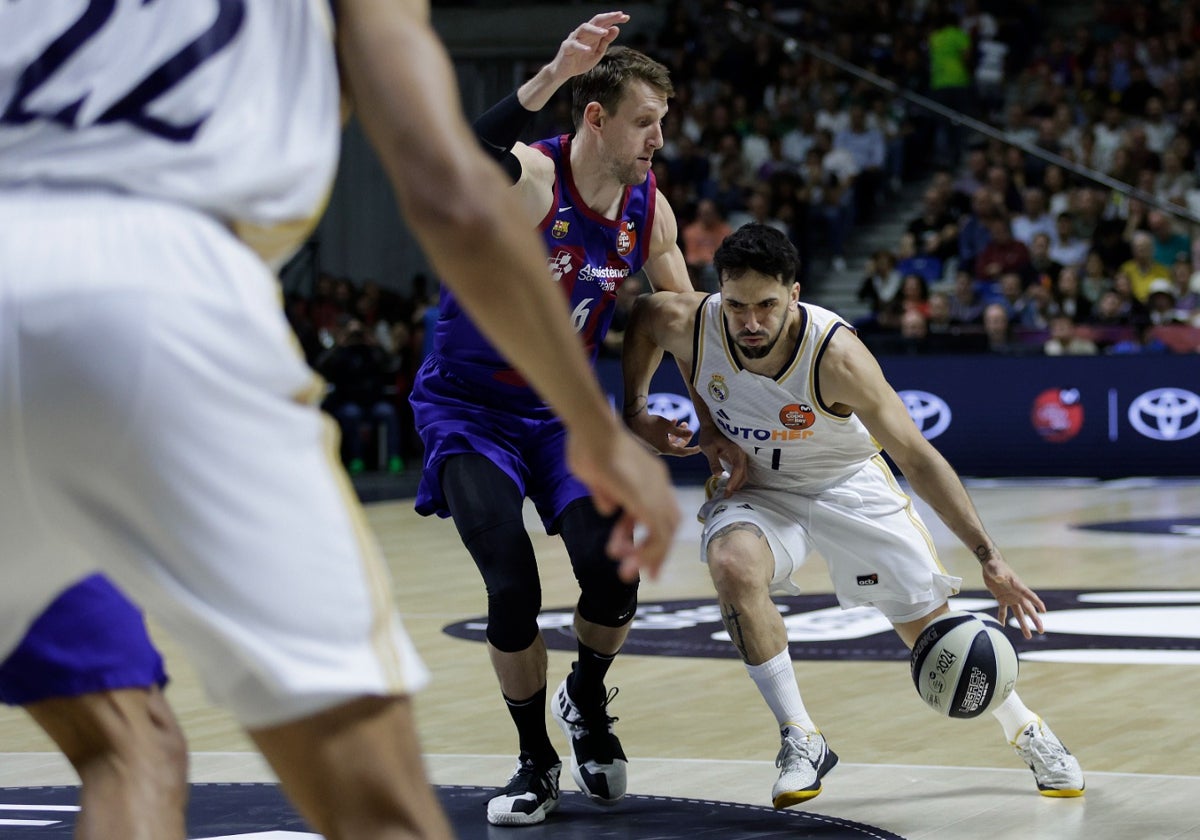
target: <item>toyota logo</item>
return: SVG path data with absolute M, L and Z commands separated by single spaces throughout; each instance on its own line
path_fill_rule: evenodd
M 1200 432 L 1200 397 L 1187 390 L 1172 388 L 1159 388 L 1144 393 L 1133 400 L 1128 411 L 1128 421 L 1142 436 L 1161 441 L 1173 441 L 1186 439 Z
M 952 413 L 947 403 L 939 397 L 931 393 L 917 390 L 905 390 L 898 393 L 913 421 L 926 439 L 931 440 L 945 432 L 951 424 Z
M 693 406 L 689 399 L 672 393 L 650 393 L 647 399 L 647 413 L 655 415 L 659 415 L 676 422 L 685 422 L 694 433 L 699 427 L 699 422 Z

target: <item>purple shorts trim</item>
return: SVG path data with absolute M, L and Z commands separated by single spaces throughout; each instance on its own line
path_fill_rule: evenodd
M 10 705 L 23 705 L 55 697 L 71 697 L 93 692 L 129 688 L 163 687 L 167 681 L 162 657 L 150 641 L 141 612 L 104 577 L 97 573 L 75 584 L 63 592 L 37 619 L 19 645 L 0 666 L 0 701 Z

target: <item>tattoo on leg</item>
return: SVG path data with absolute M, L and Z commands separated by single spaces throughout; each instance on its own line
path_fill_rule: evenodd
M 745 635 L 740 620 L 742 615 L 733 604 L 721 602 L 722 616 L 722 622 L 732 642 L 744 661 L 749 663 L 750 659 L 747 648 Z M 723 526 L 713 533 L 709 539 L 709 544 L 738 531 L 745 531 L 760 539 L 765 539 L 765 535 L 761 528 L 751 522 L 739 521 Z
M 746 531 L 760 538 L 764 538 L 765 536 L 762 530 L 755 524 L 743 521 L 732 523 L 717 530 L 710 538 L 710 542 L 714 541 L 730 534 L 736 531 Z
M 741 615 L 735 606 L 728 604 L 722 604 L 722 621 L 731 639 L 744 661 L 748 663 L 749 658 L 744 636 L 739 619 Z

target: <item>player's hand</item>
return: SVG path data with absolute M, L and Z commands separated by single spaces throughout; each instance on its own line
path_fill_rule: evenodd
M 663 455 L 681 457 L 693 455 L 701 451 L 700 445 L 688 445 L 694 435 L 685 421 L 674 421 L 664 416 L 651 414 L 645 410 L 641 410 L 635 415 L 626 417 L 625 420 L 631 431 L 657 452 Z
M 604 55 L 609 44 L 613 42 L 619 34 L 619 26 L 630 19 L 626 13 L 617 11 L 598 14 L 578 27 L 562 42 L 556 55 L 549 65 L 556 79 L 564 80 L 582 74 L 593 68 Z
M 1047 611 L 1040 597 L 1021 580 L 996 549 L 992 549 L 989 557 L 982 565 L 984 583 L 999 604 L 997 618 L 1001 624 L 1007 626 L 1007 618 L 1010 611 L 1025 639 L 1032 639 L 1032 628 L 1039 633 L 1045 632 L 1041 616 Z
M 747 468 L 748 460 L 744 450 L 713 427 L 701 426 L 699 445 L 708 460 L 711 474 L 718 477 L 727 476 L 723 484 L 723 497 L 728 498 L 745 484 L 747 477 Z
M 620 562 L 619 574 L 625 581 L 633 582 L 642 570 L 654 578 L 665 559 L 681 519 L 680 510 L 663 461 L 648 451 L 634 435 L 617 426 L 615 435 L 597 437 L 571 434 L 567 444 L 568 462 L 573 472 L 590 490 L 597 509 L 604 515 L 621 512 L 607 545 L 609 555 Z

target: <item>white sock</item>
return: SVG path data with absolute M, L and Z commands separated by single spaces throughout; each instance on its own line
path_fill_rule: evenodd
M 786 647 L 782 652 L 760 665 L 746 665 L 747 671 L 775 716 L 780 727 L 789 724 L 795 725 L 814 732 L 816 727 L 803 704 L 788 649 Z
M 1026 707 L 1014 690 L 999 707 L 995 709 L 992 713 L 1002 727 L 1006 737 L 1010 742 L 1014 742 L 1023 727 L 1038 717 L 1035 713 Z

